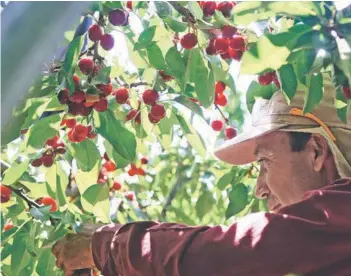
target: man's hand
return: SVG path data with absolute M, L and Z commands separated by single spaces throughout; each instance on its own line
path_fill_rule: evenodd
M 52 249 L 52 253 L 57 257 L 56 266 L 64 270 L 65 276 L 73 276 L 76 270 L 86 269 L 90 269 L 94 267 L 94 263 L 93 259 L 91 246 L 92 242 L 92 236 L 97 228 L 101 227 L 101 225 L 86 225 L 81 228 L 80 234 L 70 234 L 66 235 L 63 239 L 55 243 Z

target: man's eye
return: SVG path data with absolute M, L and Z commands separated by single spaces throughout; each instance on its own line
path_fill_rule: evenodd
M 261 165 L 263 163 L 264 159 L 262 158 L 260 159 L 258 159 L 257 162 L 258 163 Z

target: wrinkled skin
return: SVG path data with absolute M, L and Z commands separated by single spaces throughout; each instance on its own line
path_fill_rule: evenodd
M 338 178 L 338 176 L 333 158 L 325 138 L 319 135 L 312 135 L 311 139 L 307 142 L 305 149 L 299 152 L 293 152 L 291 148 L 289 135 L 285 132 L 276 131 L 255 139 L 256 145 L 255 154 L 260 165 L 260 171 L 256 187 L 256 196 L 267 200 L 268 207 L 271 211 L 275 211 L 284 206 L 299 202 L 303 199 L 304 193 L 310 190 L 318 189 L 331 183 Z

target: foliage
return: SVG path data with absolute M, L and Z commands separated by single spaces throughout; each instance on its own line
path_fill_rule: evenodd
M 297 87 L 305 89 L 306 97 L 304 112 L 310 112 L 317 106 L 323 95 L 323 72 L 330 74 L 337 89 L 336 107 L 341 120 L 346 120 L 350 102 L 342 91 L 351 81 L 351 42 L 349 9 L 337 11 L 332 2 L 241 2 L 228 12 L 204 10 L 203 2 L 121 2 L 107 1 L 95 3 L 81 20 L 89 18 L 100 26 L 105 34 L 113 34 L 115 47 L 111 51 L 102 38 L 92 41 L 90 31 L 80 31 L 70 38 L 64 60 L 54 60 L 49 69 L 29 89 L 27 101 L 15 111 L 10 129 L 2 130 L 2 183 L 13 189 L 10 200 L 1 206 L 1 224 L 12 222 L 15 227 L 1 233 L 2 274 L 7 275 L 63 275 L 54 265 L 55 260 L 49 252 L 53 243 L 69 232 L 74 232 L 82 222 L 99 223 L 115 222 L 122 223 L 146 219 L 191 224 L 231 224 L 237 217 L 266 209 L 264 202 L 254 198 L 254 187 L 257 170 L 255 164 L 239 167 L 232 167 L 213 158 L 210 151 L 214 136 L 221 142 L 226 139 L 224 131 L 215 134 L 209 125 L 213 117 L 220 118 L 229 127 L 242 128 L 246 109 L 251 110 L 256 97 L 270 98 L 278 89 L 283 93 L 288 102 L 294 97 Z M 240 75 L 275 74 L 276 80 L 264 86 L 254 79 L 245 92 L 237 89 L 239 77 L 231 73 L 236 68 L 240 68 Z M 219 52 L 219 38 L 225 26 L 236 26 L 236 35 L 245 38 L 244 48 L 240 47 L 228 38 L 225 52 Z M 157 91 L 158 97 L 155 101 L 165 109 L 165 113 L 155 117 L 156 111 L 144 94 L 145 89 Z M 118 18 L 122 23 L 111 23 L 110 12 L 122 8 L 125 18 Z M 41 197 L 50 197 L 56 200 L 57 210 L 42 204 Z M 195 48 L 186 46 L 193 41 L 184 41 L 184 35 L 190 32 L 197 36 Z M 225 84 L 225 92 L 216 91 L 218 82 Z M 77 91 L 84 91 L 84 101 L 80 101 Z M 243 92 L 246 96 L 247 109 L 241 102 Z M 124 100 L 121 88 L 128 90 L 128 97 Z M 73 120 L 77 126 L 72 127 L 67 120 Z M 135 193 L 135 198 L 129 197 L 131 191 Z

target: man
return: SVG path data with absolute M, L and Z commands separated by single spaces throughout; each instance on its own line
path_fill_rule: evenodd
M 271 100 L 257 99 L 252 112 L 253 124 L 252 130 L 226 142 L 214 152 L 219 159 L 234 165 L 245 164 L 257 160 L 260 164 L 260 171 L 255 192 L 258 197 L 266 199 L 271 213 L 259 213 L 248 215 L 227 228 L 202 226 L 194 227 L 169 223 L 139 222 L 122 225 L 115 224 L 102 227 L 95 232 L 92 238 L 85 238 L 76 235 L 65 239 L 54 246 L 53 252 L 58 258 L 57 265 L 65 270 L 67 276 L 77 269 L 96 266 L 105 276 L 114 275 L 132 276 L 136 275 L 151 276 L 163 275 L 170 276 L 200 276 L 267 275 L 272 276 L 293 273 L 306 275 L 331 276 L 351 275 L 351 178 L 351 124 L 345 124 L 338 118 L 334 105 L 335 91 L 331 85 L 325 83 L 323 100 L 311 114 L 303 114 L 301 110 L 304 103 L 303 94 L 298 91 L 290 106 L 286 104 L 281 92 L 276 93 Z

